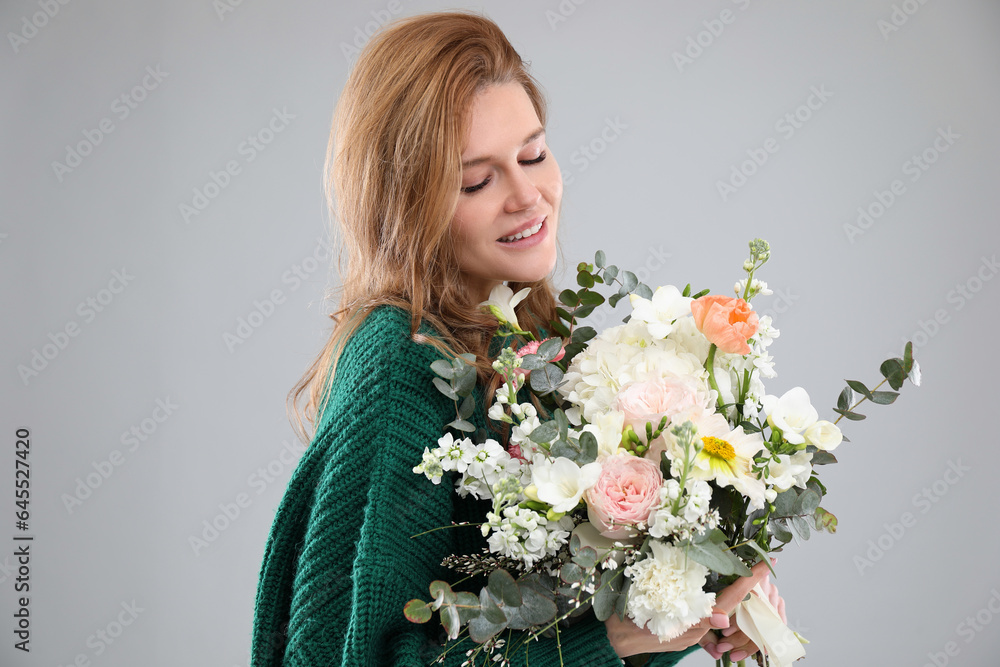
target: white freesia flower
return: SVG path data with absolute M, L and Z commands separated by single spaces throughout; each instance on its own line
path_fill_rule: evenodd
M 480 303 L 479 306 L 487 308 L 497 319 L 501 324 L 508 323 L 514 327 L 520 329 L 514 309 L 530 292 L 530 288 L 523 288 L 516 294 L 507 286 L 502 283 L 492 289 L 488 300 Z
M 532 467 L 532 481 L 536 489 L 536 494 L 540 501 L 550 504 L 555 512 L 567 512 L 576 507 L 584 493 L 597 482 L 601 469 L 601 464 L 597 462 L 589 463 L 581 467 L 573 461 L 564 457 L 558 457 L 551 461 L 538 457 Z
M 831 422 L 824 420 L 819 420 L 807 427 L 803 433 L 806 443 L 817 447 L 818 449 L 826 451 L 833 451 L 842 442 L 843 438 L 842 434 L 839 428 Z
M 716 594 L 703 591 L 708 569 L 687 556 L 683 550 L 653 539 L 650 543 L 651 550 L 646 558 L 626 567 L 625 571 L 632 581 L 628 597 L 626 610 L 640 628 L 646 626 L 662 642 L 674 639 L 702 618 L 711 614 Z
M 918 363 L 914 360 L 912 363 L 911 370 L 908 376 L 909 380 L 916 386 L 920 386 L 921 382 L 921 373 L 920 368 Z
M 763 408 L 768 414 L 768 423 L 773 427 L 781 430 L 785 439 L 792 444 L 801 444 L 806 441 L 802 433 L 818 420 L 818 413 L 811 403 L 806 390 L 801 387 L 794 387 L 779 398 L 772 395 L 764 396 L 762 400 Z
M 765 481 L 769 487 L 767 501 L 772 502 L 777 494 L 789 490 L 793 485 L 804 489 L 812 472 L 812 467 L 811 463 L 812 455 L 803 450 L 791 455 L 778 455 L 779 461 L 769 463 L 769 475 Z
M 601 461 L 605 458 L 616 453 L 621 443 L 624 424 L 624 415 L 621 411 L 613 410 L 595 415 L 594 421 L 584 426 L 581 431 L 591 432 L 596 437 L 598 445 L 597 462 Z
M 651 301 L 635 294 L 630 294 L 630 302 L 633 309 L 632 318 L 646 323 L 650 334 L 656 338 L 664 338 L 673 330 L 673 322 L 679 318 L 691 314 L 690 304 L 693 299 L 682 296 L 680 291 L 674 285 L 661 286 L 654 292 Z

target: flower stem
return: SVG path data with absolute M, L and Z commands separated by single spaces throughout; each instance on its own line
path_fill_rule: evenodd
M 709 375 L 709 382 L 712 389 L 716 391 L 717 395 L 717 404 L 721 412 L 723 409 L 724 403 L 715 378 L 714 367 L 714 361 L 717 345 L 713 343 L 710 347 L 708 355 L 705 363 L 705 367 Z

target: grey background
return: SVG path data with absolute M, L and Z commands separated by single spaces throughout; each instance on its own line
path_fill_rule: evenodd
M 996 665 L 1000 575 L 996 569 L 996 365 L 998 208 L 1000 5 L 991 1 L 683 2 L 358 2 L 67 2 L 18 2 L 3 2 L 0 263 L 2 275 L 2 470 L 2 665 L 69 665 L 81 654 L 94 665 L 246 665 L 255 588 L 267 532 L 300 450 L 286 418 L 283 399 L 328 335 L 324 290 L 337 282 L 328 260 L 321 171 L 333 107 L 350 67 L 350 44 L 387 18 L 463 5 L 483 9 L 501 25 L 542 84 L 552 105 L 548 139 L 566 179 L 561 239 L 569 267 L 599 248 L 653 285 L 688 282 L 728 294 L 754 235 L 770 240 L 774 257 L 760 275 L 776 292 L 755 305 L 773 314 L 782 335 L 771 348 L 779 376 L 767 385 L 774 394 L 802 384 L 827 417 L 845 378 L 875 381 L 878 363 L 914 338 L 925 386 L 907 387 L 895 406 L 866 408 L 867 422 L 841 424 L 853 442 L 840 446 L 840 464 L 821 470 L 841 530 L 788 548 L 778 561 L 791 624 L 809 638 L 807 665 Z M 14 439 L 17 427 L 31 429 L 31 654 L 13 650 Z M 771 137 L 779 149 L 726 199 L 717 186 Z M 240 170 L 187 222 L 179 209 L 233 160 Z M 853 236 L 847 228 L 897 178 L 904 188 L 881 217 Z M 904 166 L 950 128 L 958 137 L 915 182 Z M 104 120 L 114 127 L 68 174 L 53 166 Z M 190 541 L 234 504 L 239 496 L 246 505 L 210 543 L 196 551 Z M 808 101 L 813 86 L 831 94 L 793 133 L 776 125 Z M 67 507 L 65 498 L 114 455 L 119 462 L 82 503 Z M 252 160 L 240 144 L 268 127 L 277 109 L 289 117 Z M 276 289 L 279 297 L 244 342 L 226 340 Z M 142 610 L 110 645 L 95 639 L 132 602 Z M 20 374 L 53 338 L 65 343 L 36 376 Z M 124 119 L 117 99 L 144 81 L 149 88 Z M 674 62 L 691 39 L 705 44 L 689 64 Z M 131 450 L 121 437 L 145 422 L 148 435 Z M 131 277 L 120 292 L 103 291 L 122 269 Z M 160 424 L 157 399 L 177 406 Z M 684 664 L 713 664 L 704 652 Z M 59 336 L 73 322 L 77 336 Z

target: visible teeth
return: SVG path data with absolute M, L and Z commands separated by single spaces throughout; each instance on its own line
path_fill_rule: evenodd
M 500 239 L 503 242 L 512 242 L 520 239 L 529 237 L 538 232 L 541 228 L 543 223 L 541 222 L 536 225 L 515 235 L 504 237 Z

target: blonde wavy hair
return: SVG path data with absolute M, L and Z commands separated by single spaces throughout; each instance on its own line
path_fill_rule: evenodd
M 523 86 L 543 127 L 546 123 L 546 102 L 535 79 L 499 27 L 483 15 L 462 11 L 423 14 L 396 20 L 371 38 L 358 57 L 336 106 L 324 168 L 326 201 L 342 242 L 338 264 L 341 281 L 337 309 L 328 316 L 335 322 L 325 347 L 287 396 L 293 425 L 303 442 L 312 440 L 303 423 L 318 427 L 343 346 L 371 310 L 384 303 L 401 307 L 411 314 L 411 335 L 417 342 L 433 345 L 446 356 L 469 352 L 476 354 L 479 379 L 489 386 L 487 401 L 499 383 L 486 355 L 497 326 L 493 317 L 480 311 L 462 278 L 450 229 L 461 186 L 461 157 L 469 124 L 468 112 L 475 95 L 487 86 L 517 82 Z M 533 283 L 508 283 L 514 291 L 531 286 L 529 297 L 518 307 L 521 326 L 538 335 L 538 326 L 556 318 L 554 288 L 548 277 Z M 441 334 L 441 339 L 416 335 L 422 320 Z

